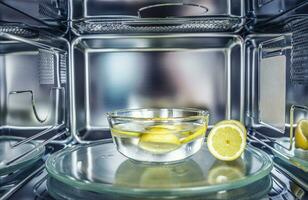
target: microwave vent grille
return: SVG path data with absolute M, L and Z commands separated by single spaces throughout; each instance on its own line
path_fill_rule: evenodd
M 23 26 L 14 25 L 10 25 L 4 24 L 6 25 L 0 25 L 0 32 L 5 33 L 11 34 L 27 38 L 33 38 L 38 36 L 38 33 L 34 31 L 27 28 L 21 27 Z
M 232 32 L 238 29 L 240 21 L 240 18 L 213 18 L 209 18 L 197 20 L 191 20 L 171 22 L 166 21 L 158 24 L 157 22 L 141 21 L 136 22 L 134 21 L 88 21 L 82 22 L 75 24 L 76 28 L 82 34 L 89 33 L 155 33 L 185 32 Z
M 301 19 L 291 22 L 290 26 L 292 33 L 292 53 L 291 60 L 292 64 L 291 71 L 291 79 L 294 84 L 301 84 L 308 85 L 308 21 L 305 17 L 305 19 Z

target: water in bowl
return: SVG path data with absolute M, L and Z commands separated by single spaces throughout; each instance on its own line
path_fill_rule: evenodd
M 205 124 L 191 123 L 184 123 L 182 122 L 178 124 L 174 123 L 170 124 L 166 123 L 155 124 L 155 123 L 150 124 L 143 123 L 132 122 L 116 125 L 111 130 L 114 141 L 116 144 L 119 152 L 128 157 L 137 161 L 154 162 L 169 162 L 181 160 L 194 154 L 201 148 L 204 140 L 204 136 L 207 128 Z

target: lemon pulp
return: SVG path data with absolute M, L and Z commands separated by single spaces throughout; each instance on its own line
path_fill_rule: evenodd
M 181 144 L 179 140 L 174 134 L 170 133 L 160 133 L 152 134 L 154 133 L 149 133 L 147 134 L 143 134 L 140 139 L 139 143 L 139 147 L 147 151 L 149 151 L 153 153 L 166 153 L 174 150 L 181 146 L 179 145 Z
M 219 124 L 218 122 L 218 124 L 214 126 L 209 135 L 207 141 L 208 148 L 212 155 L 218 159 L 221 160 L 229 161 L 237 159 L 243 152 L 245 148 L 246 144 L 246 134 L 241 127 L 233 123 L 223 123 Z
M 222 120 L 224 121 L 220 121 L 217 125 L 226 124 L 233 124 L 239 127 L 242 131 L 246 133 L 247 131 L 245 127 L 240 121 L 234 120 Z M 246 134 L 243 135 L 246 136 Z

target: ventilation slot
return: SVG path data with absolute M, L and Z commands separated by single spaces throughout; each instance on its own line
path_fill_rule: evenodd
M 124 22 L 115 21 L 93 22 L 95 21 L 87 22 L 83 22 L 76 24 L 77 28 L 82 34 L 87 33 L 133 33 L 166 32 L 228 32 L 235 31 L 238 27 L 240 23 L 240 18 L 206 18 L 208 19 L 196 20 L 190 20 L 178 22 L 176 25 L 174 22 L 165 22 L 158 24 L 154 22 L 147 21 L 131 22 L 124 21 Z
M 55 82 L 55 76 L 54 78 L 55 70 L 55 56 L 53 53 L 46 50 L 39 49 L 39 83 L 42 84 L 54 84 Z
M 290 27 L 293 34 L 292 37 L 292 49 L 291 60 L 292 64 L 291 71 L 291 79 L 294 84 L 303 84 L 308 85 L 308 20 L 306 19 L 300 19 L 302 20 L 298 20 L 291 22 Z
M 27 38 L 33 38 L 38 36 L 38 33 L 34 31 L 27 28 L 22 27 L 15 25 L 0 25 L 0 32 L 5 33 L 11 34 Z
M 67 55 L 66 53 L 64 54 L 60 54 L 60 76 L 61 84 L 65 84 L 66 83 L 67 71 L 66 72 L 67 64 Z

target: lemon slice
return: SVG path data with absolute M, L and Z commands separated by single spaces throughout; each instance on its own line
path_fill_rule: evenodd
M 121 137 L 137 137 L 141 134 L 137 132 L 124 131 L 112 128 L 111 131 L 114 136 Z
M 181 137 L 191 136 L 193 129 L 197 126 L 192 124 L 192 123 L 184 123 L 180 124 L 176 124 L 175 126 L 178 131 L 177 134 Z
M 156 134 L 157 132 L 157 134 L 166 133 L 174 132 L 179 130 L 176 126 L 168 125 L 161 124 L 163 125 L 158 125 L 150 126 L 145 128 L 147 133 L 152 133 Z
M 160 124 L 162 125 L 158 125 L 150 126 L 145 128 L 147 133 L 153 133 L 157 134 L 174 133 L 180 136 L 189 136 L 191 133 L 191 129 L 192 129 L 195 127 L 191 124 L 171 124 L 173 125 L 167 124 Z
M 137 124 L 129 123 L 125 124 L 123 124 L 117 125 L 112 128 L 111 127 L 111 132 L 113 136 L 120 137 L 139 137 L 142 132 L 143 132 L 144 128 L 141 126 Z
M 190 132 L 192 133 L 188 136 L 180 139 L 180 142 L 183 144 L 188 143 L 200 137 L 204 136 L 206 131 L 206 127 L 204 126 L 201 127 L 194 130 L 196 131 L 192 132 Z
M 211 152 L 213 156 L 220 160 L 222 160 L 229 161 L 234 160 L 241 156 L 245 148 L 246 144 L 246 132 L 245 132 L 238 126 L 234 124 L 230 123 L 230 124 L 226 123 L 224 124 L 218 124 L 214 126 L 214 127 L 209 134 L 209 135 L 207 139 L 207 145 L 210 152 Z
M 146 134 L 142 134 L 142 135 L 140 138 L 139 144 L 138 144 L 141 149 L 148 151 L 155 154 L 160 154 L 169 152 L 174 150 L 180 147 L 181 144 L 179 140 L 174 134 L 170 133 L 160 134 L 161 133 L 156 134 L 152 133 L 144 133 Z
M 296 148 L 299 148 L 304 150 L 308 150 L 308 120 L 301 120 L 298 124 L 298 125 L 295 131 L 295 144 Z

